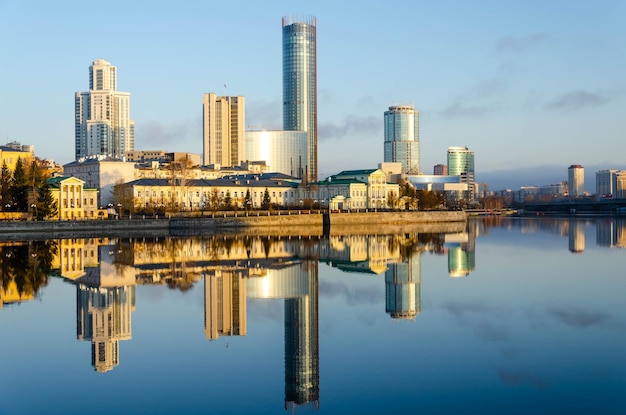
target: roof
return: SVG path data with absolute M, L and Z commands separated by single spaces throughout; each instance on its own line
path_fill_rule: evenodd
M 334 184 L 343 185 L 358 184 L 362 184 L 366 185 L 366 183 L 362 181 L 355 179 L 338 179 L 333 176 L 332 175 L 331 180 L 327 180 L 330 178 L 325 179 L 325 180 L 313 183 L 313 185 L 336 185 Z
M 4 152 L 14 152 L 25 153 L 29 153 L 28 151 L 24 151 L 20 149 L 16 149 L 11 147 L 5 146 L 0 146 L 0 150 Z
M 237 179 L 219 178 L 214 180 L 200 179 L 188 179 L 186 182 L 186 187 L 236 187 L 238 186 L 248 188 L 267 188 L 265 187 L 274 188 L 279 187 L 294 188 L 299 184 L 289 181 L 285 181 L 262 179 L 257 180 L 253 179 L 248 180 L 242 179 Z M 153 178 L 141 178 L 124 184 L 130 186 L 143 186 L 164 187 L 168 187 L 172 186 L 169 179 Z
M 84 183 L 84 181 L 78 178 L 71 176 L 56 176 L 58 177 L 54 177 L 47 179 L 47 183 L 52 187 L 59 187 L 61 183 L 62 182 L 69 179 L 74 179 L 83 183 Z
M 339 173 L 335 175 L 331 176 L 332 177 L 344 176 L 351 175 L 349 176 L 356 175 L 369 175 L 378 170 L 377 168 L 375 169 L 371 169 L 351 170 L 346 170 Z

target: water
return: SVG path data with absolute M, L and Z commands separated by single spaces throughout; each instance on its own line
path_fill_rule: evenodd
M 235 237 L 114 240 L 69 240 L 5 243 L 0 248 L 4 306 L 0 311 L 0 414 L 85 413 L 204 413 L 227 414 L 258 413 L 422 413 L 543 414 L 565 413 L 626 414 L 626 318 L 624 314 L 626 223 L 620 219 L 605 218 L 592 220 L 498 218 L 471 222 L 463 232 L 390 235 L 347 235 L 324 238 Z

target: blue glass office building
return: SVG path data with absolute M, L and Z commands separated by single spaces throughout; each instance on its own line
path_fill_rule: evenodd
M 420 154 L 419 131 L 419 112 L 415 110 L 413 106 L 392 106 L 384 114 L 384 162 L 398 162 L 402 164 L 402 173 L 417 174 L 420 170 Z
M 306 131 L 308 135 L 307 144 L 307 159 L 305 176 L 309 182 L 317 181 L 318 172 L 317 151 L 317 89 L 316 46 L 316 21 L 314 17 L 298 20 L 288 17 L 283 17 L 282 21 L 283 41 L 283 130 Z

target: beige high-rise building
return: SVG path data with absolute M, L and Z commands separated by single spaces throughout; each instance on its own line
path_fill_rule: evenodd
M 246 161 L 245 152 L 245 98 L 241 96 L 218 96 L 214 93 L 206 93 L 203 97 L 203 165 L 216 164 L 223 166 L 238 166 L 242 161 Z
M 134 122 L 130 118 L 130 111 L 129 107 L 130 93 L 117 91 L 117 68 L 107 61 L 99 58 L 89 68 L 89 91 L 75 93 L 75 159 L 79 160 L 91 156 L 109 156 L 121 159 L 126 151 L 134 151 Z

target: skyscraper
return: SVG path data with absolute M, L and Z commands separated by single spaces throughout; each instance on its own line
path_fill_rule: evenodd
M 415 110 L 413 106 L 392 106 L 384 114 L 384 162 L 398 162 L 402 163 L 402 173 L 418 174 L 420 170 L 419 116 L 419 112 Z
M 203 164 L 219 164 L 223 166 L 238 166 L 240 162 L 246 160 L 244 143 L 245 135 L 245 98 L 241 96 L 218 96 L 214 93 L 206 93 L 203 97 Z
M 123 158 L 124 152 L 134 150 L 134 122 L 130 120 L 129 105 L 130 93 L 117 91 L 117 74 L 116 67 L 111 65 L 107 60 L 97 59 L 89 68 L 89 91 L 75 93 L 75 156 L 76 160 L 91 156 L 102 155 Z
M 474 172 L 474 153 L 466 147 L 448 147 L 447 157 L 448 171 L 448 175 L 453 176 L 457 176 L 463 174 L 467 174 L 473 180 Z
M 584 167 L 581 165 L 571 165 L 568 169 L 568 188 L 569 196 L 571 197 L 584 196 Z
M 317 181 L 318 175 L 317 148 L 317 78 L 316 55 L 316 19 L 312 17 L 298 21 L 290 17 L 282 17 L 283 49 L 283 130 L 307 131 L 307 146 L 306 179 L 310 182 Z

